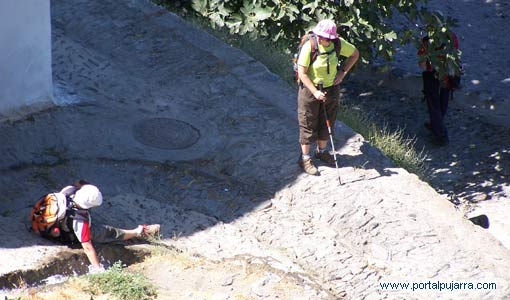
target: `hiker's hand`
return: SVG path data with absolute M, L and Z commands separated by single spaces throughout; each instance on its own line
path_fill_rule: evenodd
M 336 76 L 335 78 L 334 85 L 337 85 L 341 83 L 345 77 L 347 73 L 342 70 L 339 70 L 339 71 Z
M 316 100 L 324 102 L 326 99 L 326 93 L 319 90 L 317 90 L 317 91 L 313 93 L 313 95 L 316 99 Z
M 90 264 L 88 268 L 89 270 L 88 274 L 95 274 L 104 273 L 105 271 L 105 269 L 103 265 L 95 266 L 91 265 Z

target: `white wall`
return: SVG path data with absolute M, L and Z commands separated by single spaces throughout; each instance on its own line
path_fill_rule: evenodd
M 16 118 L 52 105 L 52 98 L 51 43 L 50 0 L 0 0 L 0 121 L 9 118 Z

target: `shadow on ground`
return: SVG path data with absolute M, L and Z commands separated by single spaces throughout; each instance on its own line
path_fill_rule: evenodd
M 493 125 L 481 116 L 468 112 L 454 101 L 460 101 L 454 97 L 450 105 L 446 119 L 446 123 L 449 131 L 450 143 L 447 147 L 437 146 L 430 142 L 431 134 L 424 126 L 424 122 L 428 119 L 428 113 L 425 101 L 422 97 L 409 95 L 401 91 L 390 88 L 377 86 L 375 82 L 371 85 L 360 81 L 351 80 L 345 84 L 343 100 L 345 104 L 356 106 L 365 112 L 380 126 L 387 125 L 390 130 L 396 130 L 403 128 L 405 135 L 411 138 L 416 138 L 415 147 L 417 151 L 422 151 L 426 154 L 430 181 L 431 185 L 439 192 L 448 195 L 453 202 L 475 202 L 504 197 L 510 176 L 510 126 Z

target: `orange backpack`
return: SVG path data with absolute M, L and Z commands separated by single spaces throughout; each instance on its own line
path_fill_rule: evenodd
M 58 227 L 59 223 L 63 220 L 66 214 L 67 206 L 67 199 L 65 195 L 61 193 L 50 193 L 37 200 L 30 212 L 30 218 L 32 231 L 41 236 L 46 237 L 50 236 L 50 232 L 54 227 Z

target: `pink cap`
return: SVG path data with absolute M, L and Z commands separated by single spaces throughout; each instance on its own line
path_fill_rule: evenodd
M 321 20 L 312 31 L 317 35 L 327 39 L 338 39 L 337 28 L 335 22 L 329 19 L 324 19 L 326 20 Z

